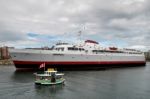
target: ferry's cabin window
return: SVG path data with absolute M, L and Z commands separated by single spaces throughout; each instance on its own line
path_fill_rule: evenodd
M 62 47 L 60 48 L 56 48 L 56 50 L 60 51 L 64 51 L 64 48 Z
M 103 50 L 92 50 L 92 52 L 106 52 Z
M 72 47 L 68 47 L 68 50 L 74 50 L 74 48 Z
M 79 51 L 83 51 L 84 49 L 83 48 L 79 48 Z
M 102 50 L 92 50 L 93 53 L 99 53 L 103 52 L 108 53 L 124 53 L 121 51 L 114 51 Z
M 68 47 L 68 50 L 72 50 L 76 51 L 80 50 L 78 51 L 83 51 L 85 49 L 81 48 L 73 47 Z
M 72 47 L 68 47 L 68 50 L 78 50 L 78 48 Z
M 74 50 L 78 50 L 78 48 L 74 48 Z
M 143 53 L 135 52 L 127 52 L 119 51 L 115 51 L 103 50 L 92 50 L 92 52 L 97 54 L 100 53 L 104 52 L 105 53 L 120 53 L 133 54 L 141 54 Z

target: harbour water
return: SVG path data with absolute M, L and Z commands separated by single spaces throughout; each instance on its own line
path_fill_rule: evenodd
M 0 66 L 0 99 L 149 99 L 150 93 L 150 63 L 149 61 L 145 67 L 120 68 L 117 68 L 104 70 L 82 71 L 63 71 L 65 74 L 64 78 L 66 79 L 66 83 L 63 87 L 63 85 L 53 86 L 36 86 L 34 83 L 35 78 L 33 74 L 35 72 L 33 71 L 16 71 L 15 67 L 13 66 Z

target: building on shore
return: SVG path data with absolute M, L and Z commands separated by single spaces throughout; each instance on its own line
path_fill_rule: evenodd
M 14 49 L 14 47 L 2 46 L 4 47 L 0 47 L 0 59 L 9 59 L 10 57 L 8 50 L 9 49 Z
M 145 51 L 145 56 L 146 60 L 150 61 L 150 50 L 146 52 Z

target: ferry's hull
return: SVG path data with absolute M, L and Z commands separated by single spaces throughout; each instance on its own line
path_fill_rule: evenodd
M 141 66 L 145 66 L 146 62 L 144 61 L 139 61 L 133 62 L 133 61 L 131 62 L 93 62 L 89 63 L 85 62 L 82 63 L 81 61 L 81 63 L 71 62 L 72 63 L 68 62 L 55 62 L 57 63 L 51 62 L 45 62 L 46 64 L 46 68 L 55 68 L 63 70 L 64 69 L 69 69 L 67 70 L 76 69 L 102 69 L 116 67 L 130 67 Z M 27 68 L 30 69 L 39 69 L 40 64 L 42 64 L 42 62 L 30 62 L 14 61 L 14 64 L 17 69 L 23 69 L 21 68 L 25 69 Z
M 66 79 L 58 79 L 60 80 L 56 80 L 56 82 L 51 82 L 51 80 L 36 80 L 35 83 L 37 85 L 55 85 L 64 84 L 65 80 Z

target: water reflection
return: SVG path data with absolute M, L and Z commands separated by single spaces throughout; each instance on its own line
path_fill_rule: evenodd
M 11 80 L 13 80 L 13 82 L 23 83 L 27 83 L 33 81 L 35 78 L 33 73 L 36 71 L 27 70 L 21 71 L 16 70 L 16 72 L 15 70 L 11 77 Z
M 54 96 L 64 89 L 65 86 L 62 84 L 58 85 L 47 86 L 39 85 L 35 85 L 35 91 L 36 95 L 40 96 L 43 95 L 50 96 Z

